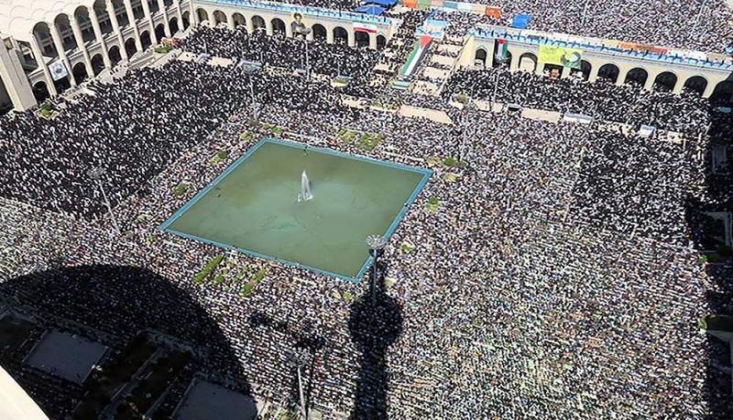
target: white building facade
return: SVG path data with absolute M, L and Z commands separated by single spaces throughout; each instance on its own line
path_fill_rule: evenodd
M 193 7 L 190 0 L 0 0 L 0 37 L 3 45 L 0 51 L 0 108 L 11 103 L 13 108 L 23 110 L 31 107 L 44 98 L 57 95 L 62 91 L 98 74 L 105 69 L 110 69 L 119 62 L 190 25 Z
M 301 23 L 310 29 L 308 39 L 320 38 L 330 42 L 342 42 L 349 45 L 381 49 L 396 32 L 401 22 L 397 19 L 257 0 L 0 0 L 0 111 L 10 109 L 25 110 L 91 78 L 159 42 L 165 37 L 170 37 L 192 25 L 220 25 L 235 29 L 243 27 L 249 32 L 259 29 L 271 34 L 279 32 L 292 37 L 296 14 Z M 705 97 L 709 96 L 722 86 L 729 91 L 733 82 L 732 65 L 690 64 L 689 60 L 660 62 L 601 49 L 584 48 L 584 78 L 592 82 L 600 75 L 607 77 L 607 69 L 614 71 L 617 83 L 625 83 L 628 75 L 642 74 L 648 89 L 661 78 L 677 93 L 685 86 L 698 88 Z M 514 58 L 508 63 L 511 70 L 523 68 L 540 73 L 545 69 L 537 57 L 537 42 L 518 33 L 493 34 L 510 29 L 498 28 L 492 32 L 465 36 L 460 61 L 460 67 L 470 67 L 479 61 L 487 66 L 491 65 L 497 37 L 509 39 L 508 53 Z M 564 69 L 562 77 L 569 76 L 569 69 Z

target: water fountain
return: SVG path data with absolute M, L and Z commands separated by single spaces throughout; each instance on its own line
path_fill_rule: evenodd
M 298 202 L 308 201 L 314 198 L 311 192 L 310 183 L 307 175 L 304 169 L 301 176 L 301 191 L 298 196 Z

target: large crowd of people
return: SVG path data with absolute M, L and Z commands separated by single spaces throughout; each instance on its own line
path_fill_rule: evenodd
M 619 86 L 609 79 L 601 77 L 596 81 L 591 83 L 571 77 L 554 79 L 529 72 L 514 72 L 501 68 L 492 68 L 485 70 L 472 70 L 457 72 L 453 75 L 443 92 L 444 97 L 449 100 L 451 96 L 462 94 L 468 100 L 477 99 L 563 113 L 569 112 L 581 114 L 606 121 L 630 125 L 637 129 L 642 125 L 654 126 L 659 129 L 697 135 L 706 131 L 710 123 L 710 107 L 707 100 L 701 97 L 697 92 L 685 90 L 681 95 L 675 95 L 669 92 L 645 90 L 640 84 L 632 82 Z
M 0 133 L 0 144 L 10 145 L 0 149 L 0 193 L 7 197 L 17 198 L 44 208 L 85 216 L 96 214 L 104 208 L 104 198 L 97 182 L 102 183 L 110 202 L 114 204 L 138 189 L 150 178 L 161 171 L 183 152 L 199 142 L 234 111 L 251 102 L 251 91 L 258 92 L 255 101 L 263 103 L 275 101 L 290 109 L 302 109 L 306 107 L 313 112 L 326 112 L 339 106 L 340 101 L 335 92 L 321 89 L 319 85 L 306 83 L 300 79 L 265 73 L 249 76 L 239 71 L 176 61 L 163 72 L 147 69 L 138 70 L 116 85 L 96 83 L 89 87 L 95 94 L 86 97 L 77 104 L 66 103 L 62 100 L 55 106 L 63 111 L 58 118 L 47 120 L 30 113 L 9 115 L 3 122 L 3 129 Z M 92 179 L 89 172 L 99 167 L 106 172 L 99 181 Z M 253 90 L 248 80 L 251 76 L 254 84 Z
M 256 399 L 295 402 L 293 372 L 284 355 L 301 345 L 310 350 L 306 373 L 310 406 L 335 413 L 384 412 L 391 418 L 644 418 L 652 414 L 670 418 L 729 418 L 733 406 L 724 395 L 731 378 L 724 370 L 709 369 L 711 345 L 697 330 L 697 320 L 709 312 L 709 294 L 718 292 L 689 243 L 696 226 L 688 224 L 687 203 L 705 180 L 704 143 L 671 143 L 594 124 L 553 123 L 446 104 L 462 91 L 476 98 L 493 96 L 492 74 L 457 73 L 443 97 L 414 99 L 446 111 L 454 125 L 367 109 L 348 109 L 328 82 L 281 74 L 269 67 L 297 67 L 298 42 L 204 29 L 183 44 L 188 51 L 248 59 L 259 54 L 247 46 L 250 41 L 267 49 L 264 70 L 250 77 L 237 68 L 176 61 L 161 68 L 139 70 L 111 84 L 92 84 L 93 94 L 76 103 L 58 102 L 59 117 L 46 121 L 29 112 L 0 119 L 0 222 L 0 293 L 13 305 L 52 314 L 110 334 L 131 336 L 139 329 L 155 328 L 186 341 L 203 354 L 202 373 L 221 376 L 228 365 L 215 355 L 233 354 Z M 160 224 L 265 135 L 389 161 L 432 168 L 434 173 L 388 242 L 382 272 L 387 281 L 384 314 L 353 315 L 369 283 L 354 285 L 327 276 L 198 243 L 158 230 Z M 642 92 L 637 89 L 577 83 L 578 96 L 562 82 L 502 72 L 499 79 L 501 100 L 540 108 L 602 115 L 605 120 L 645 124 L 651 117 L 632 113 L 633 103 L 654 104 L 653 120 L 662 128 L 697 134 L 711 119 L 701 98 Z M 179 318 L 175 309 L 180 296 L 209 315 L 221 336 L 211 342 L 184 327 L 187 321 L 198 324 L 195 310 Z M 337 137 L 340 129 L 383 134 L 384 140 L 371 152 Z M 116 234 L 103 210 L 103 198 L 88 169 L 106 168 L 103 184 L 123 233 Z M 220 280 L 195 284 L 191 278 L 216 255 L 224 255 Z M 313 44 L 326 75 L 347 51 Z M 74 402 L 53 396 L 41 406 L 59 419 L 70 413 Z M 262 271 L 266 274 L 251 296 L 242 296 L 237 280 Z M 375 61 L 370 53 L 354 52 L 352 72 Z M 131 277 L 129 270 L 101 269 L 99 265 L 137 267 L 153 272 Z M 364 369 L 364 360 L 379 360 L 381 369 Z M 158 297 L 162 280 L 176 291 Z M 63 275 L 53 274 L 58 266 L 82 270 Z M 183 180 L 191 186 L 182 194 L 172 193 Z M 366 334 L 362 331 L 364 319 L 375 321 Z M 182 394 L 186 384 L 177 384 L 173 396 Z M 211 161 L 223 149 L 227 158 Z
M 509 1 L 505 0 L 491 1 L 480 0 L 471 2 L 484 3 L 502 8 L 501 24 L 508 25 L 516 14 L 530 14 L 529 29 L 563 33 L 655 45 L 669 48 L 686 49 L 721 53 L 732 44 L 733 38 L 729 22 L 733 16 L 730 6 L 723 0 L 675 0 L 663 2 L 648 0 L 636 1 L 632 4 L 623 2 L 563 0 L 554 3 L 551 8 L 547 4 L 531 0 Z
M 636 1 L 632 4 L 624 2 L 564 0 L 555 2 L 551 5 L 533 0 L 467 0 L 462 3 L 479 3 L 500 8 L 501 18 L 483 18 L 481 14 L 451 13 L 456 19 L 465 21 L 470 20 L 477 23 L 491 23 L 509 26 L 516 15 L 527 13 L 530 17 L 528 29 L 577 35 L 656 45 L 663 47 L 721 53 L 733 47 L 733 34 L 729 23 L 733 17 L 730 6 L 723 0 L 696 0 L 692 1 L 676 0 L 661 2 L 649 0 Z M 334 8 L 348 10 L 357 7 L 351 0 L 303 0 L 285 2 L 317 7 Z
M 379 58 L 379 53 L 374 50 L 364 47 L 356 49 L 348 47 L 345 43 L 326 43 L 326 39 L 316 39 L 312 41 L 305 41 L 302 36 L 288 38 L 281 32 L 269 37 L 264 31 L 255 31 L 249 35 L 244 28 L 236 31 L 220 28 L 211 29 L 204 27 L 183 41 L 180 49 L 199 54 L 203 53 L 225 58 L 258 62 L 263 65 L 284 68 L 293 71 L 306 68 L 306 63 L 311 72 L 329 77 L 345 76 L 351 78 L 348 88 L 351 95 L 366 96 L 363 92 L 369 90 L 366 86 L 370 72 Z

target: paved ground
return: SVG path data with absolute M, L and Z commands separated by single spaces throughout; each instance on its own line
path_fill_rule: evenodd
M 83 383 L 90 372 L 93 365 L 97 363 L 107 350 L 106 346 L 70 334 L 53 331 L 45 335 L 26 360 L 27 364 L 51 374 L 77 383 Z
M 251 397 L 227 389 L 218 385 L 203 381 L 199 381 L 191 388 L 174 415 L 176 420 L 207 420 L 211 419 L 222 420 L 239 420 L 254 419 L 257 414 L 255 402 Z

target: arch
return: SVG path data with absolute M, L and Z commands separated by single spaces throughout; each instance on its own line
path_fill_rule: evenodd
M 227 23 L 227 17 L 224 12 L 223 12 L 219 10 L 215 10 L 213 13 L 213 24 L 216 26 L 223 23 Z
M 693 76 L 689 78 L 685 81 L 684 86 L 687 90 L 696 92 L 701 95 L 704 94 L 708 84 L 708 81 L 705 77 L 697 75 L 699 76 Z
M 74 13 L 74 18 L 78 24 L 80 28 L 82 35 L 82 39 L 84 43 L 92 42 L 97 39 L 93 29 L 91 20 L 89 16 L 89 11 L 87 7 L 83 6 L 78 6 Z
M 519 69 L 525 71 L 531 72 L 535 72 L 537 68 L 537 56 L 533 53 L 527 52 L 520 55 L 519 60 Z
M 130 22 L 130 18 L 127 13 L 126 8 L 122 0 L 112 0 L 115 15 L 118 21 L 120 27 L 128 26 Z
M 473 64 L 476 66 L 485 67 L 486 65 L 486 60 L 488 55 L 486 49 L 482 47 L 480 47 L 475 51 Z
M 581 64 L 580 69 L 574 69 L 575 74 L 580 75 L 582 79 L 586 81 L 589 80 L 590 75 L 592 71 L 592 64 L 589 62 L 585 60 L 581 60 Z
M 119 47 L 115 45 L 109 49 L 108 54 L 110 60 L 111 66 L 117 65 L 122 59 Z M 134 51 L 136 47 L 133 39 L 132 41 L 131 49 Z M 130 51 L 126 42 L 125 47 L 126 51 Z
M 609 63 L 602 65 L 599 69 L 598 73 L 598 77 L 610 80 L 612 83 L 616 83 L 618 79 L 620 72 L 619 68 L 614 64 Z
M 644 86 L 648 78 L 648 73 L 645 69 L 641 68 L 634 68 L 627 73 L 624 83 L 628 84 L 633 83 L 639 84 Z
M 376 44 L 377 42 L 377 50 L 383 50 L 386 46 L 387 41 L 385 36 L 380 34 L 381 35 L 377 35 Z
M 355 31 L 355 43 L 357 47 L 369 47 L 370 43 L 370 34 L 366 32 L 359 31 Z
M 138 52 L 137 50 L 137 46 L 134 38 L 131 37 L 125 41 L 124 47 L 128 57 L 132 57 L 134 54 Z
M 507 68 L 511 68 L 512 64 L 513 56 L 508 50 L 502 58 L 495 53 L 492 57 L 492 68 L 498 68 L 506 66 Z
M 141 42 L 143 51 L 145 50 L 152 45 L 151 35 L 149 31 L 146 30 L 140 34 Z
M 78 47 L 74 34 L 72 30 L 70 20 L 68 15 L 64 13 L 60 13 L 54 20 L 54 24 L 60 36 L 62 41 L 62 45 L 65 51 L 73 50 Z
M 656 76 L 654 81 L 653 88 L 654 90 L 665 91 L 669 92 L 673 91 L 677 83 L 678 79 L 677 75 L 669 71 L 665 71 Z
M 142 0 L 138 3 L 133 3 L 131 0 L 130 2 L 132 6 L 133 16 L 136 21 L 140 21 L 139 20 L 144 18 L 145 17 L 145 13 L 142 5 L 142 1 L 146 1 L 147 0 Z
M 312 27 L 313 35 L 314 39 L 318 39 L 325 40 L 327 39 L 327 31 L 325 27 L 323 25 L 319 24 L 314 24 Z
M 333 29 L 333 37 L 334 43 L 339 42 L 345 44 L 349 43 L 348 42 L 348 32 L 343 27 L 337 26 Z
M 102 54 L 96 54 L 91 58 L 92 70 L 94 76 L 97 76 L 104 68 L 104 62 Z
M 62 78 L 53 82 L 54 85 L 58 95 L 63 93 L 71 87 L 70 80 L 70 76 L 66 76 Z
M 40 103 L 44 101 L 50 97 L 50 93 L 46 83 L 41 80 L 34 85 L 32 89 L 35 100 Z
M 189 28 L 190 24 L 190 12 L 187 11 L 183 13 L 182 18 L 182 28 L 184 31 Z
M 79 62 L 73 66 L 72 73 L 73 77 L 77 84 L 80 84 L 86 80 L 89 76 L 87 71 L 86 66 L 83 62 Z
M 205 9 L 200 8 L 196 10 L 197 17 L 199 22 L 204 22 L 209 20 L 209 18 L 208 14 Z
M 549 63 L 543 63 L 543 74 L 548 77 L 555 79 L 560 78 L 562 75 L 563 70 L 563 66 Z
M 235 29 L 239 27 L 240 26 L 246 26 L 246 20 L 244 16 L 240 13 L 233 13 L 232 18 L 234 23 L 234 27 Z
M 271 21 L 272 28 L 273 34 L 278 33 L 286 34 L 286 29 L 284 21 L 278 18 L 273 18 Z
M 163 38 L 165 38 L 165 27 L 163 23 L 159 23 L 155 28 L 155 35 L 156 43 L 159 44 L 161 43 Z
M 174 34 L 178 33 L 180 30 L 177 17 L 172 17 L 169 21 L 169 25 L 171 33 Z
M 6 87 L 1 77 L 0 78 L 0 116 L 10 111 L 13 107 L 12 98 L 11 100 Z
M 149 6 L 149 11 L 151 15 L 153 15 L 157 13 L 160 10 L 159 5 L 157 0 L 140 0 L 143 1 L 147 1 Z
M 251 19 L 252 24 L 254 29 L 265 29 L 266 27 L 265 21 L 262 17 L 258 15 L 254 15 Z
M 33 29 L 33 33 L 37 40 L 41 48 L 43 55 L 49 57 L 53 58 L 58 56 L 58 53 L 56 49 L 53 41 L 50 34 L 50 29 L 47 23 L 43 22 L 40 22 L 35 25 Z M 37 62 L 41 63 L 40 62 L 40 58 L 37 58 Z
M 113 27 L 111 22 L 111 18 L 106 6 L 106 2 L 103 0 L 95 0 L 93 7 L 98 19 L 98 21 L 102 35 L 107 35 L 113 31 Z
M 725 80 L 718 83 L 715 88 L 710 98 L 711 102 L 715 103 L 717 105 L 726 105 L 730 106 L 733 102 L 733 80 Z

